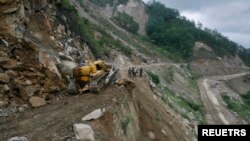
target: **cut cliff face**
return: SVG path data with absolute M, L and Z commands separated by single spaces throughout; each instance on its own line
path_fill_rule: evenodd
M 229 56 L 219 57 L 212 48 L 205 44 L 201 42 L 196 42 L 194 46 L 193 51 L 194 56 L 193 59 L 192 64 L 198 72 L 202 75 L 211 75 L 226 74 L 230 74 L 237 73 L 248 70 L 248 69 L 244 63 L 239 57 L 238 55 L 233 56 Z
M 140 0 L 129 0 L 129 2 L 127 4 L 123 5 L 121 4 L 117 6 L 117 12 L 122 12 L 120 13 L 124 12 L 131 16 L 132 18 L 133 16 L 134 21 L 139 24 L 139 29 L 138 33 L 143 34 L 141 35 L 145 35 L 145 27 L 148 20 L 148 17 L 146 13 L 146 5 Z
M 140 0 L 128 0 L 128 2 L 123 4 L 116 4 L 115 7 L 108 4 L 104 8 L 100 7 L 97 8 L 100 10 L 100 15 L 101 13 L 104 17 L 111 18 L 118 12 L 123 13 L 123 12 L 127 14 L 132 17 L 135 22 L 139 25 L 139 28 L 138 33 L 144 35 L 146 34 L 145 31 L 146 24 L 148 20 L 148 16 L 146 12 L 146 6 L 144 2 Z

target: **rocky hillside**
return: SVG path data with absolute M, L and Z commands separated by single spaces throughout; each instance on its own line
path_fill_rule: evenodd
M 87 139 L 100 141 L 107 140 L 119 141 L 154 140 L 195 140 L 197 136 L 197 124 L 213 123 L 221 124 L 220 119 L 208 119 L 207 116 L 211 111 L 206 105 L 203 98 L 205 94 L 215 90 L 222 110 L 214 112 L 230 115 L 235 121 L 227 120 L 231 123 L 246 123 L 247 114 L 238 113 L 242 118 L 235 114 L 242 109 L 227 109 L 227 102 L 236 97 L 244 107 L 248 89 L 248 80 L 242 78 L 249 70 L 244 59 L 247 54 L 240 52 L 235 55 L 220 56 L 213 44 L 200 40 L 194 41 L 192 45 L 187 42 L 191 47 L 185 54 L 192 56 L 185 59 L 183 52 L 179 52 L 185 44 L 178 44 L 182 46 L 176 50 L 166 47 L 174 47 L 168 41 L 163 44 L 155 43 L 159 38 L 153 34 L 149 34 L 148 29 L 152 20 L 152 14 L 150 10 L 150 5 L 147 5 L 140 0 L 43 0 L 39 1 L 29 0 L 0 0 L 0 134 L 0 140 L 14 141 L 16 139 L 23 141 L 65 140 L 70 141 Z M 77 66 L 81 60 L 94 60 L 101 59 L 120 69 L 115 82 L 107 86 L 98 94 L 85 93 L 81 94 L 76 91 L 72 76 L 72 69 Z M 143 77 L 128 77 L 128 70 L 130 66 L 143 67 Z M 225 95 L 229 92 L 227 101 L 223 101 L 221 94 Z M 213 75 L 223 75 L 223 78 L 214 78 Z M 238 87 L 236 83 L 241 83 L 243 87 Z M 171 18 L 171 9 L 167 11 Z M 216 91 L 224 88 L 226 91 Z M 231 95 L 231 91 L 237 91 Z

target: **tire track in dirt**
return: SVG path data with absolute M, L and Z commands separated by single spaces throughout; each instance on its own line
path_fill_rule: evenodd
M 249 74 L 250 74 L 250 72 L 246 72 L 242 73 L 236 74 L 231 75 L 217 76 L 208 77 L 199 79 L 198 81 L 198 85 L 200 90 L 201 98 L 202 101 L 206 112 L 205 115 L 208 124 L 231 124 L 227 118 L 228 117 L 224 115 L 223 106 L 221 105 L 220 104 L 218 100 L 211 90 L 211 89 L 208 83 L 209 80 L 227 80 L 232 79 L 243 76 Z

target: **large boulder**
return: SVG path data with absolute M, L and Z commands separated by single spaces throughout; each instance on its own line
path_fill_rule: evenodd
M 36 85 L 31 85 L 29 86 L 24 86 L 20 88 L 20 93 L 21 97 L 25 100 L 28 100 L 29 98 L 30 97 L 34 95 L 34 94 L 37 90 Z
M 40 107 L 46 104 L 46 102 L 44 98 L 36 97 L 34 96 L 30 98 L 29 101 L 29 102 L 32 106 L 33 107 Z
M 94 132 L 92 128 L 87 124 L 74 124 L 74 131 L 76 136 L 76 140 L 79 141 L 95 141 L 94 136 Z
M 77 87 L 75 81 L 72 79 L 68 79 L 69 83 L 67 89 L 67 90 L 70 95 L 74 95 L 78 93 Z
M 43 66 L 47 68 L 52 72 L 56 73 L 59 78 L 63 78 L 62 77 L 57 67 L 56 68 L 56 64 L 54 60 L 53 59 L 52 60 L 50 56 L 47 52 L 41 51 L 39 53 L 39 61 L 42 65 L 43 63 Z
M 93 111 L 87 115 L 82 118 L 83 121 L 86 121 L 100 118 L 104 113 L 105 111 L 105 107 L 104 109 L 100 110 L 102 109 L 97 109 Z

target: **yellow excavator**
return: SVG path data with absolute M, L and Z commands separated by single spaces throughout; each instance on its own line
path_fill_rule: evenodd
M 73 69 L 73 77 L 75 78 L 75 82 L 78 88 L 78 91 L 81 93 L 89 90 L 90 92 L 95 93 L 99 93 L 104 86 L 109 84 L 112 81 L 119 70 L 110 64 L 107 63 L 102 60 L 93 61 L 89 60 L 82 66 L 80 66 Z

